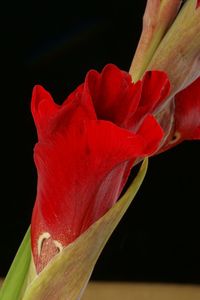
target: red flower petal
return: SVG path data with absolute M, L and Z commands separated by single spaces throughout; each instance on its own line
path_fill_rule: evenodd
M 152 146 L 148 147 L 148 141 L 146 141 L 147 126 L 151 130 L 153 124 L 154 134 L 154 142 L 157 146 L 161 136 L 161 130 L 153 118 L 148 118 L 138 134 L 133 134 L 126 130 L 120 128 L 109 122 L 104 121 L 80 120 L 75 119 L 62 134 L 59 132 L 52 137 L 52 140 L 47 143 L 38 143 L 35 148 L 35 160 L 38 172 L 38 186 L 37 197 L 32 219 L 32 236 L 33 254 L 39 272 L 44 266 L 44 261 L 41 262 L 38 255 L 38 242 L 39 238 L 44 232 L 48 232 L 53 240 L 55 240 L 65 246 L 72 241 L 84 231 L 96 220 L 108 210 L 118 198 L 121 191 L 123 174 L 128 161 L 134 162 L 136 157 L 140 157 L 152 150 Z
M 38 185 L 37 196 L 32 218 L 32 244 L 34 260 L 39 273 L 52 257 L 59 251 L 59 247 L 68 245 L 106 212 L 117 200 L 126 182 L 132 166 L 135 160 L 144 156 L 152 154 L 158 148 L 163 133 L 153 116 L 149 115 L 149 110 L 153 110 L 164 98 L 168 92 L 169 86 L 165 73 L 153 71 L 150 76 L 146 75 L 142 82 L 133 84 L 129 74 L 120 70 L 113 65 L 107 65 L 100 74 L 93 70 L 88 73 L 84 84 L 80 85 L 66 100 L 62 105 L 55 104 L 49 93 L 39 86 L 34 89 L 31 108 L 38 132 L 39 142 L 36 146 L 34 156 L 38 172 Z M 133 133 L 133 127 L 137 128 L 137 132 Z M 158 76 L 163 83 L 159 84 Z M 158 87 L 158 91 L 153 91 Z
M 176 95 L 174 100 L 175 102 L 174 123 L 170 133 L 167 139 L 162 147 L 159 152 L 165 151 L 185 140 L 196 139 L 200 139 L 200 77 L 186 88 L 180 92 Z
M 187 139 L 200 139 L 200 76 L 199 78 L 192 83 L 192 84 L 182 91 L 177 94 L 175 98 L 175 123 L 176 131 L 180 133 L 181 137 L 182 140 Z
M 85 82 L 85 92 L 89 93 L 93 102 L 98 119 L 109 120 L 121 127 L 133 130 L 139 126 L 140 122 L 145 115 L 151 113 L 159 106 L 169 93 L 170 85 L 167 75 L 161 71 L 147 71 L 142 81 L 138 81 L 136 84 L 132 83 L 130 75 L 127 73 L 122 71 L 114 65 L 108 64 L 100 74 L 96 71 L 92 70 L 87 74 Z
M 38 85 L 36 85 L 33 90 L 32 97 L 31 105 L 31 109 L 34 119 L 38 133 L 38 136 L 45 136 L 49 129 L 49 124 L 52 117 L 56 114 L 59 109 L 59 105 L 55 104 L 51 96 L 42 86 Z
M 200 0 L 197 0 L 196 10 L 198 7 L 200 7 Z
M 92 103 L 90 94 L 87 92 L 83 92 L 84 88 L 83 84 L 77 88 L 74 92 L 70 94 L 65 102 L 61 105 L 55 104 L 49 92 L 47 92 L 42 86 L 36 85 L 33 90 L 31 105 L 31 109 L 37 129 L 38 135 L 39 140 L 45 139 L 52 136 L 53 132 L 57 131 L 60 125 L 62 131 L 71 121 L 72 117 L 87 119 L 96 119 L 96 114 Z M 73 113 L 76 111 L 76 114 Z
M 146 143 L 146 155 L 150 155 L 155 152 L 158 147 L 161 140 L 163 136 L 163 131 L 155 119 L 152 115 L 147 115 L 144 119 L 138 131 L 138 135 L 139 133 L 144 139 Z
M 162 71 L 147 71 L 144 76 L 142 80 L 143 86 L 142 95 L 140 105 L 140 107 L 147 107 L 149 108 L 148 112 L 149 111 L 153 109 L 157 106 L 168 96 L 170 88 L 170 83 L 167 74 Z
M 147 71 L 144 76 L 142 80 L 142 90 L 141 99 L 136 113 L 133 118 L 133 125 L 131 126 L 131 122 L 129 122 L 129 126 L 134 127 L 136 127 L 139 122 L 146 114 L 153 113 L 169 94 L 170 88 L 170 83 L 166 73 L 165 73 L 161 71 Z
M 131 80 L 131 76 L 127 72 L 122 71 L 114 65 L 108 63 L 100 74 L 92 69 L 87 75 L 85 83 L 91 95 L 92 99 L 98 119 L 109 120 L 118 125 L 122 127 L 126 127 L 125 125 L 127 121 L 135 112 L 139 103 L 141 94 L 141 82 L 133 84 Z

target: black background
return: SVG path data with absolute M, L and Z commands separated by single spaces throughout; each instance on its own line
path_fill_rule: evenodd
M 32 156 L 33 147 L 36 141 L 36 132 L 30 112 L 30 101 L 33 85 L 39 83 L 49 90 L 57 102 L 61 103 L 72 90 L 83 81 L 86 73 L 89 69 L 94 68 L 100 71 L 106 63 L 111 62 L 128 71 L 141 29 L 142 17 L 146 1 L 119 0 L 111 1 L 83 1 L 53 1 L 27 1 L 5 2 L 1 4 L 0 27 L 1 51 L 0 61 L 1 83 L 1 148 L 2 152 L 1 161 L 1 211 L 0 228 L 1 232 L 0 253 L 0 277 L 5 275 L 29 224 L 36 191 L 36 174 Z M 105 248 L 93 272 L 92 279 L 103 280 L 151 281 L 200 283 L 200 241 L 199 237 L 200 225 L 199 213 L 200 209 L 199 185 L 200 149 L 199 142 L 185 142 L 168 152 L 151 159 L 148 174 L 139 193 Z

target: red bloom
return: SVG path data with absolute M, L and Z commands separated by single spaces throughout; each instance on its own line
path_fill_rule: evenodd
M 197 4 L 196 8 L 200 7 L 200 0 L 197 0 Z
M 200 139 L 200 77 L 190 85 L 175 96 L 174 103 L 173 125 L 170 131 L 170 133 L 166 141 L 162 147 L 161 152 L 173 147 L 181 142 L 185 140 Z
M 120 70 L 113 65 L 107 65 L 101 74 L 93 70 L 87 74 L 85 82 L 72 93 L 61 106 L 54 103 L 51 95 L 40 86 L 34 88 L 32 99 L 32 112 L 37 129 L 39 142 L 35 145 L 34 157 L 38 173 L 38 184 L 36 202 L 34 208 L 31 227 L 33 256 L 37 271 L 40 272 L 52 257 L 58 252 L 61 247 L 66 246 L 73 241 L 108 210 L 117 200 L 123 188 L 135 160 L 155 152 L 162 137 L 162 130 L 151 114 L 156 106 L 161 102 L 169 92 L 169 83 L 165 74 L 161 72 L 148 72 L 143 81 L 133 84 L 129 74 Z

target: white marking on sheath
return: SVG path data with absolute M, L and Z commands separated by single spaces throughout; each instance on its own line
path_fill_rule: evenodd
M 49 238 L 50 236 L 51 235 L 47 232 L 43 232 L 45 233 L 41 234 L 38 240 L 38 256 L 40 256 L 43 242 L 44 242 L 44 240 Z
M 60 252 L 63 250 L 63 247 L 61 243 L 55 240 L 53 240 L 53 242 Z

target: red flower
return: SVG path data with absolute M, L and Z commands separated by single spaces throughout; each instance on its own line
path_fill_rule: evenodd
M 200 139 L 200 77 L 190 85 L 175 96 L 174 102 L 173 125 L 166 141 L 162 147 L 160 152 L 164 151 L 176 145 L 185 140 Z
M 54 103 L 51 95 L 40 86 L 34 88 L 32 99 L 32 112 L 37 129 L 39 142 L 35 145 L 34 157 L 38 173 L 38 182 L 37 195 L 33 213 L 31 227 L 33 256 L 37 271 L 40 272 L 48 262 L 60 249 L 73 241 L 108 210 L 117 201 L 135 160 L 155 152 L 163 135 L 160 127 L 150 113 L 163 101 L 169 91 L 169 82 L 166 75 L 161 72 L 148 72 L 142 81 L 135 84 L 131 83 L 131 78 L 129 74 L 120 70 L 115 65 L 107 65 L 101 74 L 93 70 L 87 74 L 84 84 L 80 85 L 64 102 L 61 106 Z
M 198 8 L 200 5 L 200 0 L 197 0 L 197 4 L 196 8 Z

